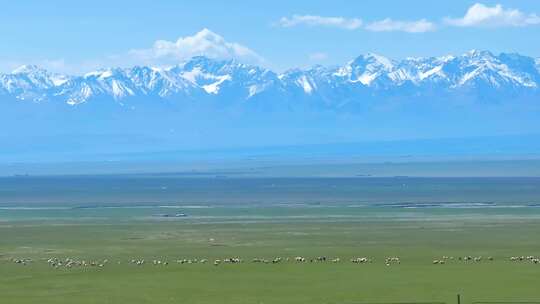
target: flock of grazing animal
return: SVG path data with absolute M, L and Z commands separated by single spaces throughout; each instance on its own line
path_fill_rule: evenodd
M 535 264 L 539 264 L 540 263 L 540 259 L 539 257 L 531 256 L 512 256 L 510 259 L 511 261 L 516 262 L 531 262 Z
M 51 267 L 56 269 L 61 268 L 86 267 L 104 267 L 109 263 L 108 259 L 87 261 L 70 258 L 60 258 L 54 257 L 46 260 L 47 264 Z M 313 258 L 309 258 L 297 256 L 292 258 L 286 257 L 287 258 L 277 257 L 271 259 L 261 258 L 255 258 L 251 259 L 251 263 L 276 264 L 287 262 L 300 263 L 322 263 L 327 262 L 336 263 L 340 263 L 341 259 L 337 257 L 331 258 L 324 256 L 320 256 Z M 436 265 L 443 265 L 449 262 L 478 263 L 484 261 L 491 262 L 495 259 L 490 256 L 485 258 L 481 256 L 466 256 L 454 258 L 453 256 L 443 256 L 442 258 L 434 259 L 432 263 Z M 148 264 L 156 266 L 165 266 L 169 265 L 169 261 L 156 259 L 149 261 L 142 259 L 132 259 L 127 263 L 132 265 L 141 266 Z M 532 256 L 512 256 L 508 260 L 515 263 L 522 262 L 527 262 L 535 264 L 540 264 L 540 257 Z M 244 259 L 237 257 L 229 257 L 222 259 L 214 259 L 213 265 L 218 266 L 222 264 L 237 264 L 244 263 Z M 178 264 L 204 264 L 209 263 L 209 260 L 204 258 L 199 259 L 195 258 L 193 259 L 178 259 L 174 261 Z M 369 264 L 374 262 L 374 259 L 370 257 L 352 257 L 349 261 L 354 264 Z M 389 266 L 401 263 L 400 256 L 384 257 L 384 265 Z M 27 265 L 35 261 L 28 258 L 12 258 L 11 262 L 21 265 Z M 120 260 L 116 264 L 123 264 Z
M 53 258 L 48 258 L 47 263 L 52 267 L 57 268 L 64 267 L 68 268 L 77 267 L 85 267 L 89 266 L 94 267 L 104 267 L 108 262 L 107 258 L 101 261 L 95 261 L 77 260 L 69 258 L 64 259 L 60 259 L 55 257 Z
M 490 261 L 494 261 L 494 258 L 490 256 L 484 259 L 482 256 L 475 256 L 477 257 L 469 256 L 465 256 L 463 257 L 459 257 L 458 256 L 457 261 L 462 262 L 481 262 L 484 260 Z M 437 264 L 442 265 L 446 264 L 447 261 L 455 261 L 456 259 L 452 256 L 444 256 L 440 259 L 433 260 L 433 264 Z

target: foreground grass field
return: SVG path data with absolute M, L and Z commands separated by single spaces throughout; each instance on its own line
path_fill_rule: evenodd
M 455 304 L 457 293 L 462 294 L 464 304 L 476 301 L 526 301 L 540 300 L 540 266 L 529 262 L 510 262 L 510 256 L 539 255 L 540 211 L 535 208 L 449 209 L 440 208 L 411 210 L 386 208 L 379 209 L 361 208 L 241 208 L 192 209 L 194 216 L 181 219 L 143 217 L 157 210 L 130 209 L 55 211 L 56 218 L 44 211 L 3 211 L 0 216 L 0 298 L 2 303 L 297 303 L 364 303 L 440 301 Z M 314 258 L 318 256 L 340 257 L 341 263 L 297 263 L 263 264 L 250 262 L 255 257 L 271 259 L 277 256 Z M 109 263 L 103 267 L 51 268 L 45 260 L 51 257 L 96 260 L 108 259 Z M 150 263 L 140 266 L 129 264 L 130 259 L 160 260 L 170 262 L 168 266 L 155 266 Z M 238 256 L 244 259 L 245 263 L 213 265 L 212 260 Z M 178 264 L 173 261 L 181 258 L 206 258 L 212 261 L 206 264 Z M 458 256 L 484 256 L 480 263 L 456 261 Z M 375 260 L 370 264 L 353 264 L 348 259 L 367 256 Z M 451 255 L 456 259 L 443 265 L 433 265 L 432 260 Z M 385 256 L 400 256 L 401 264 L 384 265 Z M 11 258 L 30 258 L 34 261 L 24 265 L 12 263 Z M 486 256 L 493 256 L 494 262 L 486 261 Z

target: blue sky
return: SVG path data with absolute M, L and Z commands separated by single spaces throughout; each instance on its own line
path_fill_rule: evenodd
M 412 56 L 436 56 L 448 54 L 460 54 L 471 49 L 483 49 L 495 52 L 516 52 L 540 58 L 540 1 L 533 0 L 491 1 L 390 1 L 386 0 L 366 1 L 181 1 L 22 1 L 2 1 L 0 13 L 0 35 L 3 41 L 0 45 L 0 71 L 6 72 L 22 64 L 38 64 L 56 72 L 81 73 L 104 66 L 129 66 L 137 64 L 168 65 L 197 54 L 226 58 L 233 57 L 253 63 L 261 64 L 278 71 L 293 67 L 303 67 L 315 64 L 333 65 L 343 63 L 363 53 L 373 52 L 397 59 Z

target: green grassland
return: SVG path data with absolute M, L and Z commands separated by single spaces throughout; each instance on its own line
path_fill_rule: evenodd
M 434 209 L 352 208 L 276 207 L 268 208 L 243 207 L 192 209 L 189 217 L 168 219 L 148 216 L 157 210 L 138 209 L 27 211 L 0 211 L 0 303 L 7 303 L 270 303 L 365 303 L 438 301 L 456 303 L 456 294 L 462 294 L 464 304 L 476 301 L 525 301 L 540 300 L 540 266 L 529 262 L 511 262 L 508 257 L 519 255 L 540 255 L 540 211 L 536 208 Z M 51 257 L 96 260 L 108 259 L 109 263 L 102 267 L 52 268 L 44 261 Z M 309 260 L 305 263 L 285 262 L 277 264 L 251 263 L 252 258 L 296 257 L 301 255 Z M 149 263 L 139 267 L 128 262 L 132 259 L 159 260 L 170 262 L 168 266 L 155 266 Z M 212 260 L 241 256 L 243 263 L 214 266 Z M 174 261 L 182 258 L 207 258 L 211 262 L 204 264 L 179 264 Z M 340 257 L 342 262 L 308 262 L 317 256 Z M 375 260 L 370 264 L 352 264 L 350 258 L 367 256 Z M 459 262 L 457 256 L 484 256 L 482 262 Z M 434 265 L 432 261 L 445 255 L 456 257 L 443 265 Z M 385 266 L 385 256 L 399 256 L 402 263 Z M 30 258 L 34 261 L 24 266 L 12 262 L 11 258 Z M 486 256 L 492 256 L 495 261 L 487 261 Z

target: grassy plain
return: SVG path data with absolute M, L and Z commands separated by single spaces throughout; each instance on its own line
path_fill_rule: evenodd
M 171 218 L 155 217 L 156 213 L 174 213 L 176 209 L 166 208 L 135 208 L 32 210 L 0 210 L 0 302 L 9 304 L 38 303 L 296 303 L 365 303 L 438 301 L 456 303 L 456 294 L 462 294 L 464 304 L 476 301 L 527 301 L 540 300 L 540 266 L 527 262 L 510 262 L 508 257 L 518 255 L 540 255 L 540 208 L 426 208 L 412 209 L 394 208 L 307 206 L 281 206 L 263 207 L 244 206 L 232 208 L 187 208 L 187 218 Z M 106 259 L 110 261 L 105 267 L 67 268 L 53 269 L 44 261 L 51 257 L 85 259 Z M 271 259 L 278 256 L 285 257 L 303 256 L 309 259 L 319 256 L 340 257 L 341 263 L 298 263 L 262 264 L 249 262 L 256 257 Z M 182 258 L 206 258 L 211 260 L 238 256 L 246 261 L 240 264 L 178 264 L 173 261 Z M 481 263 L 450 261 L 443 265 L 433 265 L 432 261 L 445 255 L 455 257 L 468 255 L 485 257 Z M 168 266 L 137 266 L 127 263 L 131 258 L 170 261 Z M 349 262 L 350 257 L 373 257 L 373 264 L 358 265 Z M 399 256 L 402 264 L 386 266 L 383 259 L 387 256 Z M 9 261 L 13 258 L 30 258 L 35 261 L 24 266 Z M 485 261 L 486 256 L 494 256 L 494 262 Z

